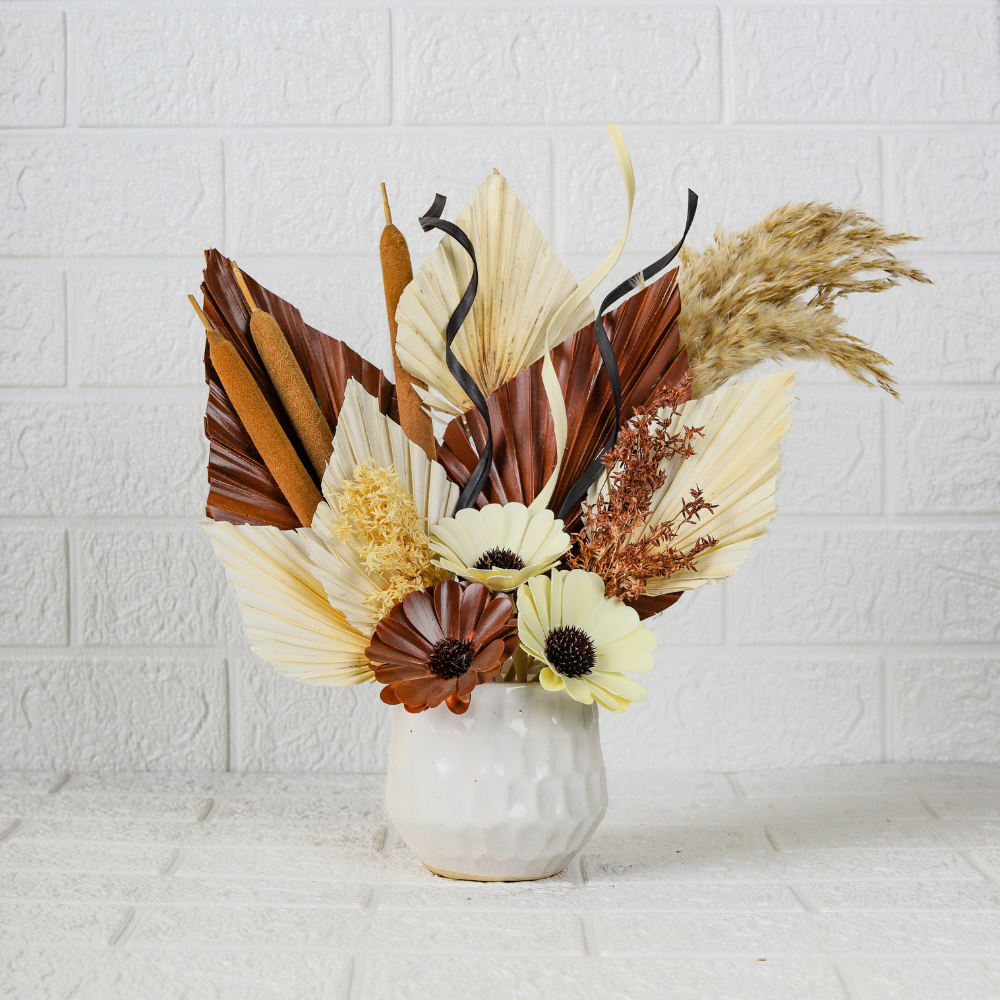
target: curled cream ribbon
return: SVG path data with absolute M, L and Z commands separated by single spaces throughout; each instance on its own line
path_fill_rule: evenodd
M 628 236 L 635 191 L 635 179 L 630 155 L 619 127 L 609 122 L 606 126 L 626 191 L 628 208 L 624 229 L 616 245 L 602 262 L 548 319 L 544 331 L 545 353 L 542 371 L 542 378 L 553 420 L 556 444 L 556 460 L 554 468 L 544 487 L 528 507 L 528 513 L 532 514 L 547 507 L 555 488 L 563 459 L 568 432 L 567 414 L 561 388 L 551 357 L 551 349 L 560 342 L 558 337 L 563 328 L 584 300 L 588 298 L 611 271 L 621 256 Z

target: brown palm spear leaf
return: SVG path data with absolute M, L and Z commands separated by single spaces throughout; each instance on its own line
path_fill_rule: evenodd
M 210 442 L 208 475 L 210 489 L 205 511 L 213 520 L 275 526 L 285 530 L 302 526 L 265 464 L 242 424 L 213 366 L 206 346 L 205 365 L 209 394 L 205 418 L 205 433 Z M 335 431 L 348 381 L 353 377 L 378 401 L 381 412 L 398 421 L 395 387 L 376 366 L 370 363 L 340 341 L 327 336 L 304 322 L 298 309 L 265 288 L 244 272 L 243 276 L 257 305 L 272 315 L 279 324 L 331 429 Z M 205 313 L 217 331 L 235 346 L 307 470 L 309 461 L 262 362 L 250 332 L 250 310 L 234 278 L 231 262 L 216 250 L 208 250 L 202 287 Z
M 529 505 L 542 489 L 555 464 L 555 436 L 541 376 L 542 361 L 538 361 L 497 390 L 488 400 L 494 439 L 494 461 L 488 485 L 477 500 L 477 506 L 517 501 Z M 623 392 L 622 422 L 665 384 L 679 385 L 687 373 L 687 357 L 679 341 L 678 320 L 681 305 L 675 269 L 634 295 L 605 318 L 605 326 L 618 362 Z M 615 411 L 611 388 L 597 349 L 592 324 L 577 331 L 553 351 L 553 361 L 567 406 L 568 437 L 563 463 L 549 507 L 557 511 L 573 484 L 596 456 L 615 423 Z M 476 465 L 486 439 L 484 423 L 475 409 L 450 422 L 437 456 L 455 482 L 464 484 Z M 565 519 L 568 527 L 580 519 L 578 504 Z

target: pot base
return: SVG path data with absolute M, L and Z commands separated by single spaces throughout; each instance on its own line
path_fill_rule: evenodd
M 423 863 L 426 868 L 436 875 L 455 880 L 486 882 L 512 882 L 541 880 L 558 875 L 560 871 L 538 876 L 513 876 L 509 877 L 497 876 L 481 876 L 464 874 L 438 869 L 430 865 Z

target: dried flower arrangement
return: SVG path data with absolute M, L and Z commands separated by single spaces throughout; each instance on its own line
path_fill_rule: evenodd
M 443 704 L 453 713 L 465 713 L 479 683 L 533 683 L 618 712 L 646 695 L 626 674 L 651 670 L 656 639 L 642 621 L 672 605 L 684 591 L 721 581 L 738 569 L 774 514 L 781 441 L 790 424 L 793 372 L 731 382 L 765 359 L 803 358 L 827 361 L 857 379 L 896 394 L 886 359 L 846 332 L 834 306 L 850 292 L 876 292 L 925 275 L 892 254 L 909 236 L 891 233 L 859 212 L 812 204 L 780 207 L 743 234 L 722 234 L 701 254 L 678 246 L 608 295 L 595 313 L 589 298 L 617 261 L 627 238 L 635 184 L 631 162 L 619 130 L 608 128 L 629 202 L 624 232 L 602 264 L 578 286 L 499 172 L 489 175 L 453 223 L 442 220 L 442 195 L 419 223 L 445 235 L 414 276 L 406 241 L 391 219 L 383 185 L 386 224 L 379 246 L 396 384 L 346 346 L 305 324 L 299 312 L 214 250 L 206 252 L 203 307 L 193 303 L 206 328 L 207 434 L 210 441 L 208 519 L 203 523 L 238 598 L 252 648 L 284 675 L 317 684 L 381 683 L 381 700 L 417 712 Z M 439 441 L 433 433 L 433 412 L 451 420 Z M 698 201 L 690 191 L 686 235 Z

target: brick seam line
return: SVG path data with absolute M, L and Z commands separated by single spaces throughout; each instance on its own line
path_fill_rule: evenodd
M 981 875 L 987 883 L 996 884 L 1000 879 L 985 857 L 978 851 L 974 849 L 959 849 L 955 852 Z M 934 821 L 941 822 L 942 818 L 927 800 L 924 793 L 918 793 L 916 797 L 922 807 Z
M 350 981 L 348 995 L 348 1000 L 362 1000 L 366 968 L 366 958 L 364 954 L 352 956 L 351 962 Z
M 834 970 L 848 999 L 849 1000 L 861 1000 L 861 995 L 858 989 L 852 973 L 850 962 L 834 956 L 830 956 L 830 960 Z
M 123 948 L 134 933 L 143 915 L 145 908 L 141 906 L 129 907 L 124 920 L 120 927 L 110 938 L 108 942 L 109 947 L 116 948 Z
M 62 774 L 58 775 L 51 787 L 47 790 L 47 794 L 52 795 L 56 794 L 65 788 L 69 784 L 73 777 L 73 775 L 69 772 L 63 772 Z
M 2 831 L 0 831 L 0 844 L 7 840 L 21 827 L 22 823 L 21 819 L 17 818 L 12 821 L 12 823 Z

